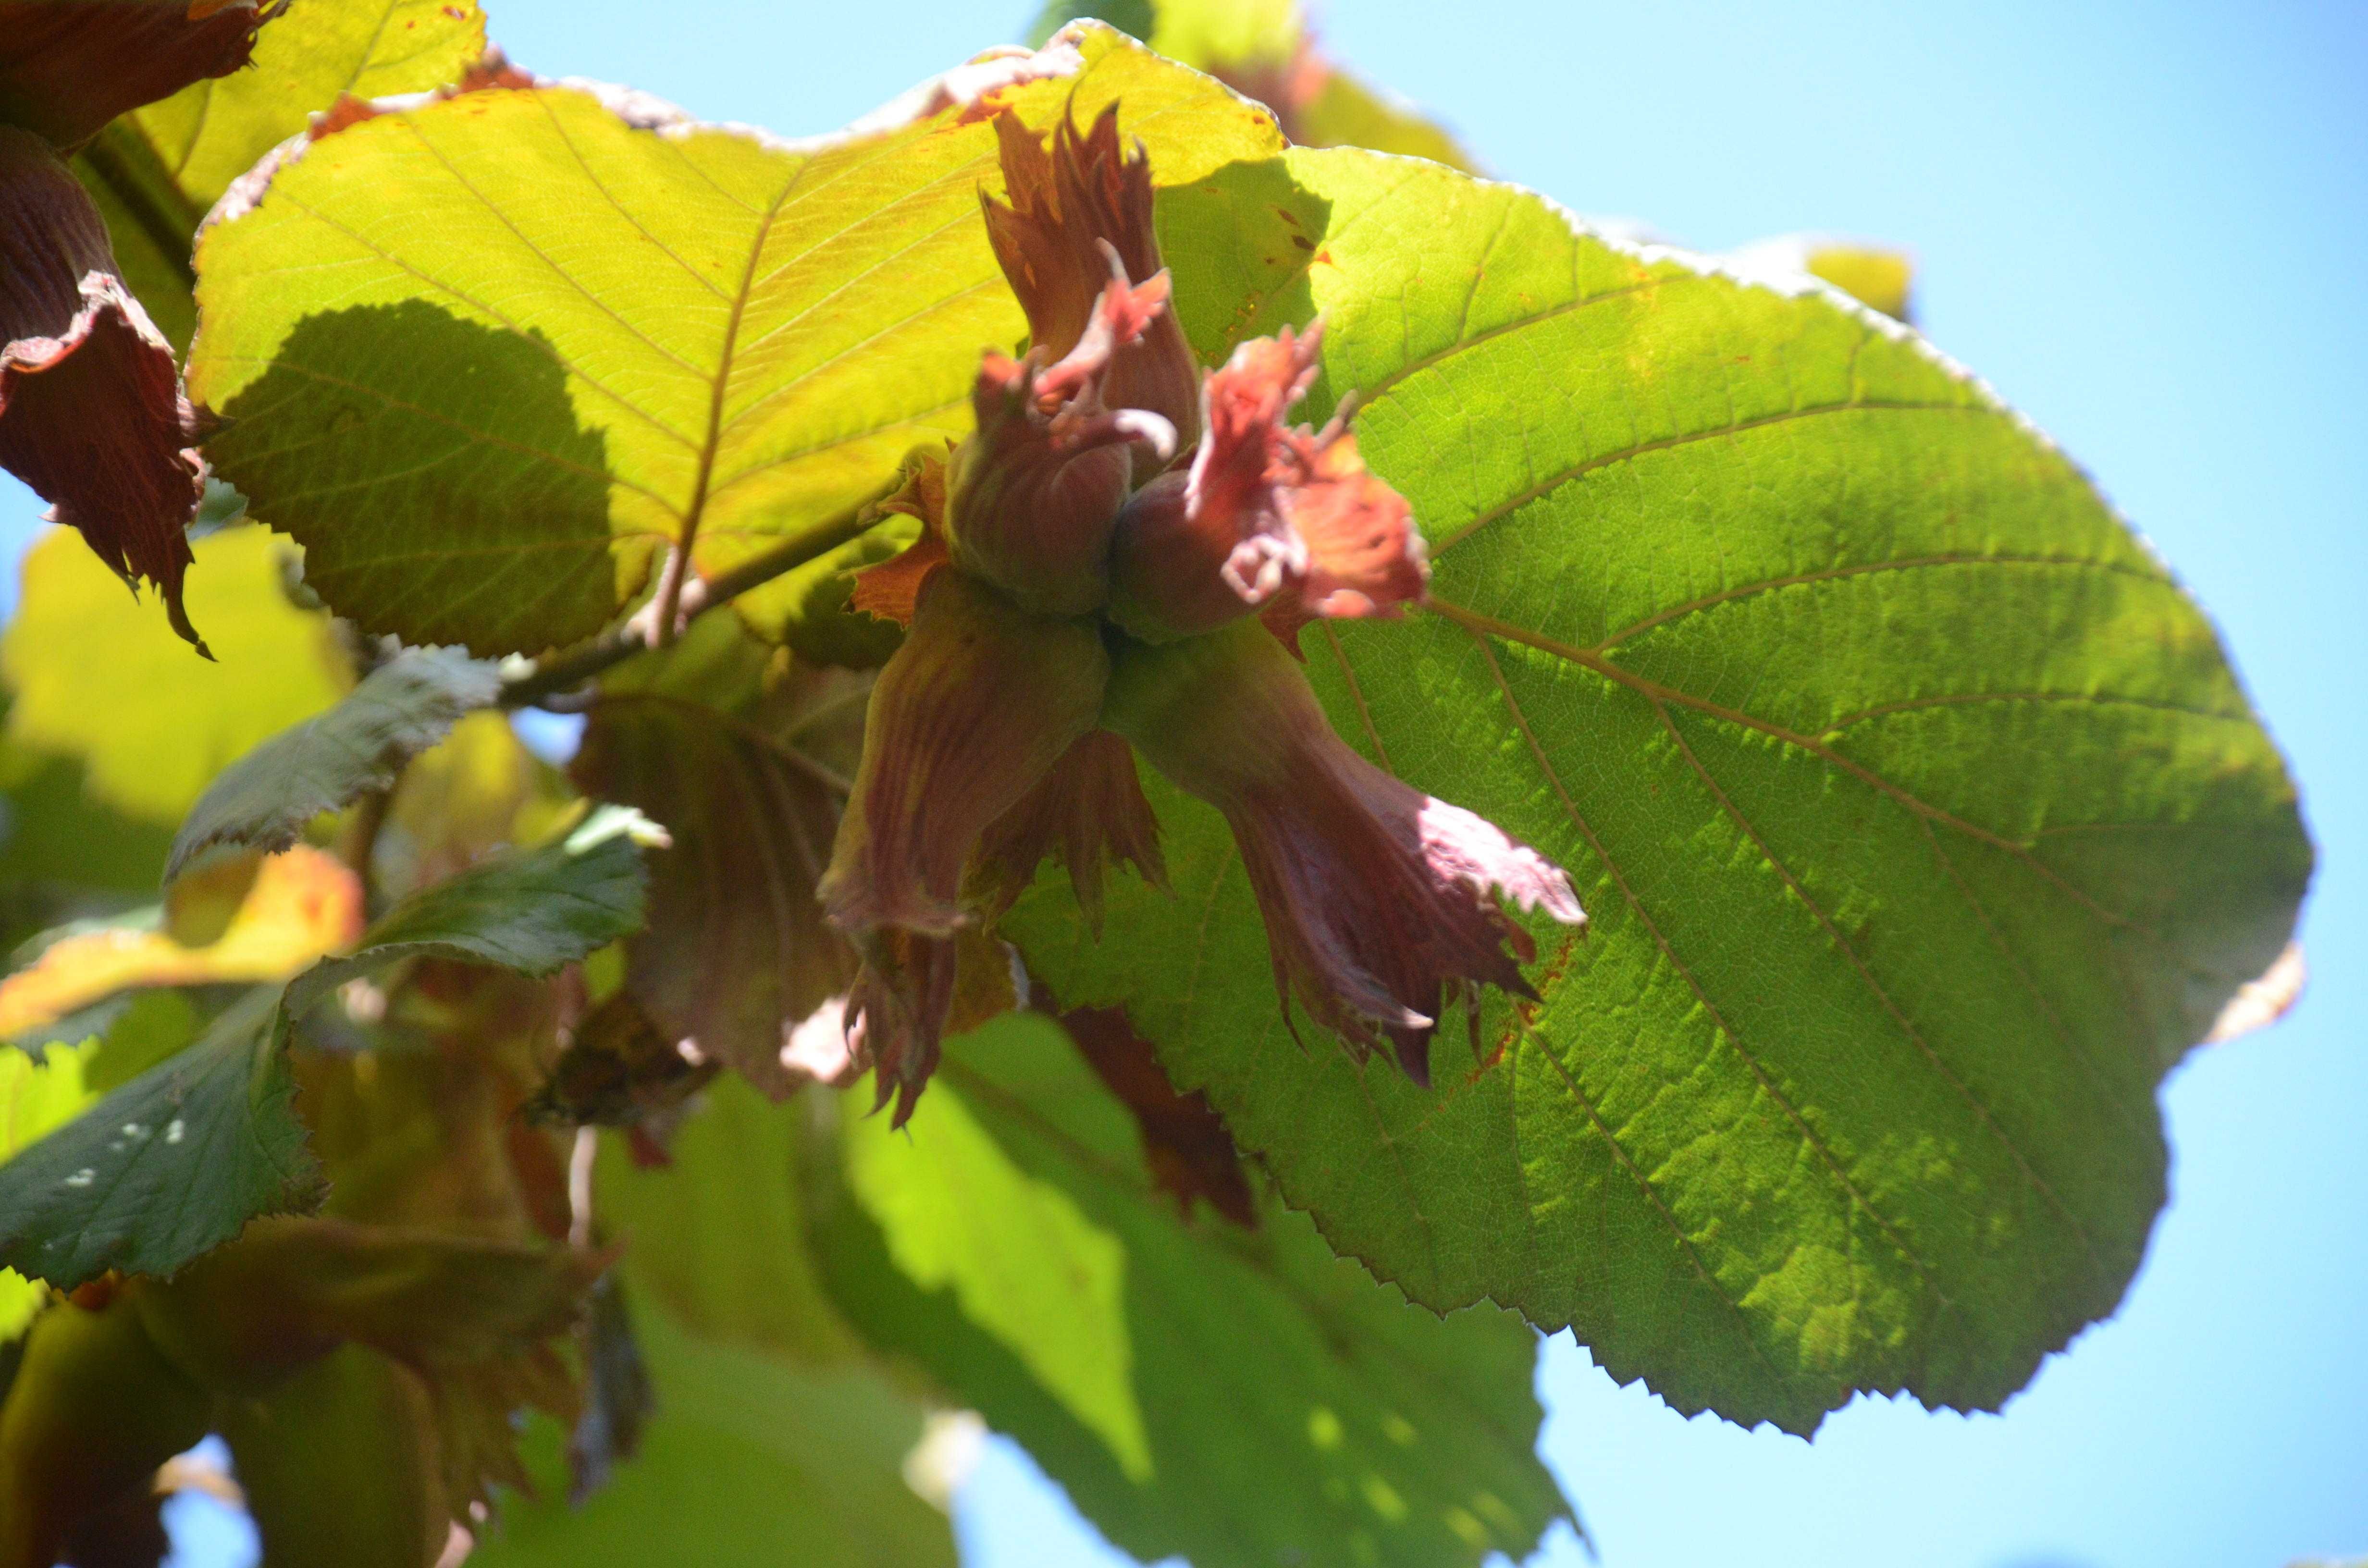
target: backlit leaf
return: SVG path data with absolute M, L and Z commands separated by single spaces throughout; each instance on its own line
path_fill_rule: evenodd
M 1500 823 L 1570 869 L 1594 922 L 1586 942 L 1541 927 L 1540 1006 L 1487 1003 L 1478 1062 L 1452 1021 L 1434 1049 L 1435 1093 L 1292 1040 L 1279 1012 L 1256 908 L 1223 823 L 1156 783 L 1174 899 L 1123 882 L 1099 947 L 1051 880 L 1010 925 L 1030 960 L 1069 1005 L 1125 1001 L 1181 1087 L 1201 1088 L 1332 1242 L 1436 1308 L 1489 1297 L 1577 1335 L 1619 1379 L 1644 1378 L 1675 1406 L 1808 1430 L 1860 1389 L 1991 1409 L 2124 1292 L 2165 1192 L 2157 1084 L 2237 990 L 2280 954 L 2312 865 L 2292 785 L 2199 610 L 2066 458 L 1910 332 L 1820 290 L 1747 286 L 1679 254 L 1610 244 L 1520 190 L 1350 152 L 1296 152 L 1173 193 L 1161 217 L 1184 320 L 1201 352 L 1323 312 L 1325 367 L 1309 417 L 1354 389 L 1365 458 L 1414 503 L 1436 566 L 1429 613 L 1309 637 L 1310 664 L 1339 730 L 1414 784 Z
M 1750 274 L 1805 274 L 1828 282 L 1869 306 L 1900 321 L 1912 321 L 1913 258 L 1904 251 L 1817 234 L 1792 234 L 1754 242 L 1732 253 L 1726 259 L 1739 270 Z
M 227 764 L 271 736 L 332 705 L 351 682 L 345 659 L 333 643 L 325 614 L 295 608 L 282 590 L 279 560 L 287 550 L 261 528 L 241 525 L 196 541 L 187 600 L 192 617 L 204 627 L 216 662 L 201 661 L 66 529 L 51 530 L 25 554 L 19 610 L 0 639 L 0 667 L 15 695 L 6 730 L 10 747 L 78 762 L 97 801 L 142 821 L 175 827 L 211 778 Z
M 1161 54 L 1216 75 L 1238 91 L 1273 108 L 1290 142 L 1313 148 L 1349 145 L 1435 160 L 1468 171 L 1475 165 L 1452 135 L 1411 106 L 1339 69 L 1325 53 L 1299 0 L 1050 0 L 1030 33 L 1039 40 L 1070 19 L 1093 17 L 1147 41 Z
M 571 1506 L 555 1432 L 544 1426 L 547 1459 L 538 1469 L 539 1501 L 510 1494 L 470 1561 L 481 1568 L 643 1568 L 655 1562 L 697 1562 L 704 1568 L 774 1568 L 784 1563 L 845 1564 L 849 1568 L 952 1568 L 957 1559 L 947 1518 L 906 1484 L 902 1468 L 926 1431 L 922 1413 L 869 1368 L 805 1369 L 751 1349 L 693 1335 L 661 1307 L 643 1307 L 634 1315 L 658 1399 L 638 1457 L 617 1467 L 609 1483 L 579 1506 Z
M 157 879 L 172 837 L 167 825 L 139 820 L 93 799 L 84 786 L 85 771 L 74 759 L 19 745 L 0 734 L 0 943 L 11 947 L 35 931 L 80 915 L 154 901 Z
M 623 1243 L 636 1301 L 661 1305 L 688 1333 L 761 1350 L 803 1364 L 825 1365 L 860 1358 L 863 1348 L 837 1314 L 806 1247 L 806 1199 L 802 1188 L 800 1128 L 809 1108 L 803 1100 L 775 1108 L 743 1083 L 720 1079 L 671 1140 L 667 1166 L 645 1170 L 628 1159 L 620 1139 L 605 1140 L 598 1169 L 597 1210 L 612 1237 Z
M 258 34 L 252 64 L 230 75 L 202 81 L 111 121 L 74 162 L 104 216 L 126 280 L 175 347 L 186 351 L 195 323 L 190 242 L 198 222 L 235 178 L 345 95 L 366 98 L 422 91 L 453 82 L 485 51 L 484 20 L 475 0 L 302 0 Z
M 50 946 L 33 965 L 0 982 L 0 1039 L 16 1039 L 104 998 L 133 988 L 284 980 L 323 957 L 348 947 L 362 930 L 361 889 L 350 870 L 325 853 L 302 846 L 266 860 L 234 918 L 219 939 L 205 946 L 184 946 L 162 930 L 117 927 L 70 936 Z
M 440 742 L 465 713 L 492 704 L 500 689 L 496 667 L 448 649 L 408 650 L 377 669 L 328 711 L 266 742 L 229 767 L 210 785 L 182 825 L 165 871 L 168 882 L 196 856 L 219 845 L 286 849 L 316 814 L 343 808 L 368 793 L 388 790 L 409 759 Z
M 1376 88 L 1326 62 L 1299 87 L 1294 116 L 1286 130 L 1295 142 L 1313 147 L 1350 146 L 1428 159 L 1457 168 L 1476 172 L 1476 162 L 1451 132 L 1397 97 Z
M 875 1343 L 912 1358 L 1028 1449 L 1112 1540 L 1147 1562 L 1178 1554 L 1197 1562 L 1435 1565 L 1526 1555 L 1568 1506 L 1531 1450 L 1541 1415 L 1531 1390 L 1535 1338 L 1511 1313 L 1483 1306 L 1440 1321 L 1330 1253 L 1306 1219 L 1269 1202 L 1254 1233 L 1205 1215 L 1188 1225 L 1148 1181 L 1133 1121 L 1047 1018 L 1014 1013 L 954 1043 L 905 1134 L 877 1118 L 848 1118 L 843 1195 L 814 1215 L 828 1280 L 852 1322 Z
M 279 991 L 258 986 L 215 1021 L 196 1043 L 103 1097 L 86 1112 L 0 1164 L 0 1264 L 68 1290 L 107 1270 L 167 1274 L 233 1235 L 255 1214 L 291 1210 L 318 1195 L 317 1174 L 291 1105 L 293 1086 L 272 1028 Z
M 97 1047 L 92 1043 L 82 1047 L 52 1046 L 43 1054 L 0 1051 L 0 1162 L 78 1114 L 95 1096 L 85 1085 L 85 1069 Z M 13 1269 L 0 1269 L 0 1342 L 10 1340 L 22 1333 L 43 1301 L 43 1289 Z
M 928 1428 L 921 1406 L 871 1366 L 824 1290 L 808 1252 L 800 1164 L 803 1101 L 776 1108 L 730 1077 L 719 1080 L 672 1140 L 668 1167 L 637 1168 L 616 1138 L 603 1140 L 595 1208 L 609 1235 L 622 1243 L 631 1318 L 656 1397 L 638 1456 L 616 1465 L 606 1486 L 574 1508 L 554 1442 L 536 1470 L 541 1499 L 506 1498 L 496 1526 L 473 1559 L 495 1568 L 591 1568 L 685 1559 L 721 1568 L 769 1568 L 785 1562 L 858 1564 L 869 1568 L 951 1568 L 955 1553 L 942 1510 L 916 1494 L 906 1475 Z
M 199 243 L 205 323 L 189 369 L 198 395 L 241 422 L 207 449 L 263 516 L 306 545 L 308 581 L 340 612 L 414 642 L 459 642 L 481 653 L 537 650 L 590 633 L 638 595 L 668 545 L 684 545 L 710 574 L 774 543 L 810 537 L 889 480 L 908 447 L 962 434 L 980 349 L 1014 347 L 1024 327 L 978 221 L 977 191 L 997 170 L 992 130 L 971 98 L 997 81 L 993 98 L 1040 125 L 1121 98 L 1127 131 L 1151 144 L 1169 179 L 1188 179 L 1279 145 L 1271 119 L 1211 83 L 1091 26 L 1032 61 L 973 66 L 901 105 L 890 126 L 803 145 L 693 123 L 648 100 L 565 88 L 487 91 L 381 115 L 317 142 Z
M 577 806 L 563 775 L 522 745 L 506 713 L 489 709 L 463 717 L 445 740 L 410 763 L 395 792 L 373 857 L 378 887 L 396 896 L 456 874 L 507 846 L 538 843 L 552 835 Z
M 273 147 L 305 129 L 308 118 L 347 96 L 363 99 L 418 92 L 456 82 L 485 51 L 485 18 L 475 0 L 299 0 L 258 35 L 251 65 L 231 75 L 201 82 L 126 116 L 199 214 Z

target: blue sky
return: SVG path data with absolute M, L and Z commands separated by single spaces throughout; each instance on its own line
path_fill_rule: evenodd
M 1616 6 L 1566 0 L 1480 0 L 1460 6 L 1331 0 L 1324 35 L 1339 58 L 1439 111 L 1495 170 L 1587 211 L 1629 215 L 1704 247 L 1802 228 L 1866 234 L 1914 249 L 1923 325 L 2083 460 L 2211 610 L 2302 782 L 2323 862 L 2305 928 L 2316 978 L 2303 1007 L 2274 1031 L 2199 1054 L 2168 1085 L 2175 1196 L 2123 1312 L 2054 1359 L 2002 1415 L 1964 1417 L 1862 1401 L 1811 1442 L 1675 1415 L 1639 1389 L 1617 1390 L 1565 1335 L 1543 1359 L 1544 1451 L 1582 1506 L 1611 1568 L 1738 1562 L 1826 1568 L 2234 1568 L 2368 1551 L 2368 1054 L 2355 1021 L 2368 1008 L 2367 728 L 2368 640 L 2368 319 L 2358 296 L 2368 237 L 2368 8 L 2354 5 L 1930 6 L 1713 0 Z M 630 80 L 701 113 L 801 132 L 832 128 L 911 81 L 1020 30 L 1026 5 L 882 0 L 858 7 L 677 0 L 660 11 L 621 0 L 492 0 L 498 35 L 534 69 Z M 958 1520 L 971 1563 L 1048 1568 L 1118 1562 L 1014 1450 L 997 1447 L 961 1500 Z M 0 540 L 26 537 L 35 505 L 0 479 Z M 1565 1538 L 1543 1560 L 1582 1561 Z M 210 1546 L 188 1563 L 235 1560 Z

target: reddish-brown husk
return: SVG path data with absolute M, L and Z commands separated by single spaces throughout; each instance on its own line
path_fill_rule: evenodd
M 1153 222 L 1153 194 L 1149 162 L 1139 146 L 1130 153 L 1122 146 L 1114 103 L 1082 135 L 1064 116 L 1047 145 L 1008 111 L 996 119 L 1008 204 L 982 196 L 990 241 L 1028 316 L 1033 345 L 1049 363 L 1067 357 L 1086 333 L 1110 271 L 1110 248 L 1127 278 L 1148 282 L 1163 268 Z M 1110 407 L 1144 409 L 1169 420 L 1183 449 L 1196 440 L 1200 371 L 1172 313 L 1148 324 L 1142 346 L 1112 367 L 1103 391 Z M 1135 483 L 1143 483 L 1164 461 L 1140 452 Z
M 1288 644 L 1308 619 L 1391 616 L 1422 597 L 1429 579 L 1427 555 L 1406 499 L 1365 468 L 1355 438 L 1339 417 L 1320 432 L 1287 425 L 1287 415 L 1315 379 L 1319 324 L 1244 343 L 1203 387 L 1203 437 L 1188 473 L 1165 473 L 1133 497 L 1114 533 L 1111 563 L 1111 616 L 1138 635 L 1157 642 L 1205 632 L 1258 611 Z
M 79 183 L 38 136 L 0 125 L 0 462 L 52 504 L 54 519 L 76 527 L 97 555 L 129 582 L 144 578 L 158 586 L 175 631 L 204 651 L 183 608 L 183 577 L 193 558 L 184 532 L 202 496 L 204 468 L 194 449 L 208 423 L 185 397 L 168 345 L 120 279 L 102 219 Z
M 1427 796 L 1367 762 L 1336 734 L 1295 660 L 1257 624 L 1244 622 L 1199 639 L 1121 654 L 1104 718 L 1182 788 L 1217 806 L 1228 819 L 1266 923 L 1275 978 L 1287 1009 L 1292 997 L 1360 1056 L 1386 1040 L 1410 1078 L 1428 1083 L 1428 1048 L 1448 994 L 1475 982 L 1531 996 L 1519 964 L 1535 956 L 1531 937 L 1498 906 L 1497 894 L 1573 926 L 1585 920 L 1565 872 L 1473 813 Z
M 1151 1044 L 1134 1030 L 1122 1007 L 1075 1008 L 1060 1014 L 1059 1020 L 1099 1076 L 1133 1114 L 1143 1139 L 1145 1162 L 1155 1184 L 1173 1196 L 1189 1219 L 1193 1198 L 1201 1198 L 1228 1221 L 1248 1229 L 1256 1225 L 1255 1203 L 1230 1131 L 1201 1093 L 1179 1094 L 1161 1065 Z
M 1156 818 L 1141 787 L 1131 745 L 1107 730 L 1095 730 L 1081 737 L 1022 801 L 988 827 L 979 848 L 979 868 L 990 915 L 1000 915 L 1027 889 L 1046 855 L 1058 855 L 1067 869 L 1076 897 L 1091 927 L 1099 934 L 1103 908 L 1103 877 L 1109 861 L 1125 861 L 1148 881 L 1165 887 L 1166 874 Z
M 257 28 L 284 6 L 284 0 L 261 7 L 251 0 L 0 0 L 0 122 L 23 126 L 63 149 L 79 145 L 119 114 L 169 96 L 196 81 L 226 74 L 249 62 Z
M 1110 666 L 1099 636 L 1089 623 L 1030 615 L 959 571 L 940 571 L 926 583 L 910 636 L 882 670 L 871 696 L 862 762 L 818 892 L 832 924 L 851 936 L 888 926 L 943 937 L 971 921 L 961 902 L 963 871 L 985 828 L 1017 804 L 1095 721 Z

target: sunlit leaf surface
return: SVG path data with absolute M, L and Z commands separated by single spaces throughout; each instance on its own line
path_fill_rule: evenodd
M 75 161 L 74 167 L 103 213 L 125 278 L 170 341 L 185 350 L 196 323 L 188 243 L 199 220 L 236 177 L 347 94 L 360 98 L 419 92 L 454 82 L 485 51 L 485 19 L 474 0 L 304 0 L 261 29 L 251 65 L 224 77 L 207 79 L 115 119 Z
M 1203 1211 L 1187 1225 L 1150 1183 L 1134 1123 L 1053 1023 L 1034 1015 L 1012 1014 L 956 1043 L 905 1133 L 851 1115 L 845 1130 L 844 1198 L 815 1211 L 818 1239 L 833 1289 L 862 1333 L 916 1360 L 1026 1447 L 1110 1539 L 1146 1562 L 1181 1554 L 1200 1562 L 1475 1564 L 1494 1551 L 1522 1558 L 1568 1506 L 1532 1451 L 1540 1413 L 1529 1388 L 1535 1337 L 1510 1314 L 1485 1306 L 1440 1320 L 1329 1253 L 1304 1217 L 1269 1203 L 1253 1233 Z
M 669 544 L 712 573 L 774 542 L 806 535 L 884 485 L 909 447 L 962 433 L 980 350 L 1015 347 L 1025 327 L 978 222 L 978 190 L 996 178 L 994 132 L 981 106 L 956 104 L 889 129 L 805 144 L 694 124 L 641 98 L 556 89 L 474 93 L 370 120 L 313 144 L 249 211 L 208 232 L 199 253 L 207 325 L 189 364 L 195 393 L 241 423 L 207 449 L 263 515 L 307 546 L 308 579 L 339 612 L 412 641 L 461 642 L 481 653 L 538 650 L 591 632 L 639 593 Z M 1118 97 L 1125 129 L 1164 153 L 1167 178 L 1186 179 L 1280 145 L 1271 119 L 1211 82 L 1096 28 L 1031 63 L 998 62 L 952 85 L 972 93 L 1000 75 L 990 99 L 1045 126 L 1068 106 L 1082 119 Z
M 1541 928 L 1540 1006 L 1487 1004 L 1474 1062 L 1459 1018 L 1438 1036 L 1431 1094 L 1286 1032 L 1248 885 L 1215 814 L 1159 790 L 1173 900 L 1128 882 L 1098 946 L 1049 878 L 1015 928 L 1065 1003 L 1125 1002 L 1183 1087 L 1201 1087 L 1332 1241 L 1436 1308 L 1489 1297 L 1577 1335 L 1618 1378 L 1643 1377 L 1675 1406 L 1808 1430 L 1857 1389 L 1912 1392 L 1929 1403 L 1994 1408 L 2054 1349 L 2120 1301 L 2165 1194 L 2157 1084 L 2232 994 L 2283 949 L 2312 862 L 2291 783 L 2199 610 L 2065 456 L 1910 333 L 1823 293 L 1744 286 L 1673 253 L 1633 252 L 1591 237 L 1528 193 L 1357 152 L 1296 152 L 1176 192 L 1161 219 L 1188 330 L 1209 358 L 1239 336 L 1325 315 L 1325 376 L 1306 412 L 1356 392 L 1364 455 L 1414 503 L 1436 565 L 1429 612 L 1306 639 L 1336 725 L 1389 769 L 1522 835 L 1570 869 L 1594 921 L 1588 939 Z
M 51 529 L 26 553 L 19 610 L 0 637 L 0 668 L 15 696 L 6 728 L 10 748 L 80 764 L 88 791 L 99 803 L 142 821 L 175 827 L 216 772 L 268 738 L 333 704 L 351 682 L 322 613 L 297 609 L 282 589 L 283 544 L 260 527 L 239 526 L 196 541 L 186 598 L 192 617 L 204 625 L 214 662 L 196 658 L 151 606 L 141 604 L 69 529 Z

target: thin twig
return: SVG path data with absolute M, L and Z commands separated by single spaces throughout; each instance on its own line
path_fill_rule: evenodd
M 374 874 L 375 851 L 383 828 L 389 817 L 393 790 L 393 785 L 383 790 L 372 790 L 364 794 L 357 803 L 345 845 L 343 857 L 361 885 L 367 916 L 373 918 L 381 913 L 381 893 Z
M 675 623 L 678 628 L 703 612 L 807 563 L 857 538 L 877 520 L 870 515 L 876 494 L 848 507 L 800 536 L 750 558 L 710 579 L 683 573 Z M 586 642 L 540 660 L 533 669 L 505 682 L 498 703 L 506 709 L 533 706 L 571 692 L 607 669 L 663 640 L 656 638 L 658 599 L 633 616 Z

